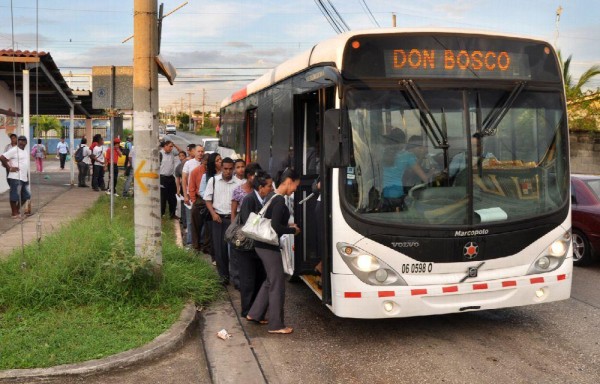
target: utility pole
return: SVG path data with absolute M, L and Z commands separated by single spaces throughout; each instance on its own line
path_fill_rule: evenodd
M 202 114 L 201 125 L 203 129 L 205 125 L 205 101 L 206 91 L 203 87 L 202 92 Z
M 135 234 L 135 255 L 153 260 L 159 273 L 162 266 L 162 247 L 160 201 L 158 133 L 158 69 L 155 60 L 158 48 L 157 7 L 157 0 L 134 0 L 134 30 L 133 85 L 135 152 L 134 214 Z
M 189 116 L 188 127 L 188 131 L 192 132 L 192 113 L 191 100 L 191 96 L 195 94 L 190 92 L 189 92 L 185 94 L 189 95 L 188 96 L 188 104 Z
M 562 6 L 559 5 L 556 11 L 555 28 L 556 26 L 555 36 L 555 40 L 554 45 L 556 49 L 558 41 L 559 35 L 559 24 L 561 15 L 563 10 Z

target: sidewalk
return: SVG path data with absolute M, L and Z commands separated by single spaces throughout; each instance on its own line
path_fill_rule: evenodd
M 45 160 L 43 173 L 32 172 L 30 186 L 32 197 L 31 203 L 33 215 L 19 219 L 12 219 L 8 191 L 0 194 L 0 235 L 2 239 L 0 243 L 0 258 L 4 257 L 14 250 L 21 248 L 22 244 L 28 244 L 36 241 L 38 237 L 42 238 L 63 224 L 68 222 L 81 214 L 92 205 L 100 195 L 89 188 L 80 188 L 70 186 L 70 171 L 67 164 L 64 170 L 60 170 L 58 160 Z
M 230 287 L 226 293 L 225 300 L 218 301 L 198 314 L 188 306 L 182 313 L 180 320 L 170 329 L 145 346 L 103 359 L 45 369 L 0 371 L 0 382 L 35 383 L 39 382 L 69 384 L 81 383 L 98 384 L 123 383 L 127 384 L 164 383 L 236 383 L 259 384 L 267 382 L 251 345 L 246 336 L 245 331 L 233 307 L 239 300 L 239 293 Z M 69 169 L 59 170 L 58 161 L 48 160 L 45 165 L 45 173 L 39 174 L 33 173 L 31 186 L 34 215 L 23 219 L 11 219 L 7 192 L 0 194 L 0 260 L 13 250 L 38 240 L 38 222 L 42 238 L 54 230 L 85 212 L 101 194 L 88 188 L 71 187 Z M 215 334 L 225 328 L 233 337 L 227 340 L 220 339 Z

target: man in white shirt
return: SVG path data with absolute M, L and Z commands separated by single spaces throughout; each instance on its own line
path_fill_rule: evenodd
M 182 171 L 182 187 L 184 198 L 184 211 L 185 217 L 184 221 L 186 226 L 186 237 L 185 241 L 186 245 L 192 243 L 192 229 L 191 208 L 187 208 L 193 203 L 190 201 L 189 190 L 189 186 L 190 176 L 193 170 L 200 166 L 202 158 L 205 152 L 204 147 L 200 145 L 196 145 L 194 149 L 194 158 L 187 160 L 184 165 Z
M 57 145 L 57 156 L 59 156 L 60 160 L 60 170 L 64 170 L 66 159 L 68 152 L 68 145 L 65 141 L 65 137 L 61 137 L 60 141 Z
M 105 190 L 104 173 L 105 158 L 104 155 L 105 149 L 104 145 L 100 144 L 104 142 L 101 136 L 97 142 L 99 144 L 94 147 L 91 156 L 90 154 L 91 160 L 94 160 L 92 179 L 92 188 L 94 191 Z
M 243 184 L 243 181 L 233 176 L 234 161 L 228 157 L 223 159 L 222 164 L 222 173 L 213 177 L 207 181 L 207 186 L 204 195 L 207 207 L 211 214 L 212 218 L 212 231 L 214 252 L 215 259 L 222 284 L 228 285 L 230 278 L 229 264 L 228 243 L 224 241 L 224 235 L 227 228 L 231 222 L 231 203 L 233 191 L 237 186 Z M 234 276 L 238 271 L 231 271 Z
M 12 218 L 19 218 L 19 209 L 21 206 L 25 207 L 25 215 L 31 214 L 29 201 L 31 197 L 29 190 L 29 183 L 28 174 L 30 162 L 30 156 L 25 150 L 27 143 L 27 139 L 24 135 L 18 137 L 17 145 L 0 156 L 0 161 L 4 167 L 8 170 L 8 180 L 10 188 L 10 197 L 9 197 L 12 214 Z
M 77 163 L 78 171 L 79 171 L 78 176 L 78 187 L 89 187 L 85 184 L 85 180 L 89 172 L 89 168 L 91 164 L 90 156 L 92 152 L 87 145 L 87 138 L 82 138 L 80 143 L 81 153 L 83 157 L 81 161 Z

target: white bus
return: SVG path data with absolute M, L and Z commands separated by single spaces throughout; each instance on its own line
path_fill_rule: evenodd
M 568 137 L 565 96 L 559 61 L 553 47 L 544 41 L 479 32 L 385 29 L 343 33 L 280 65 L 223 101 L 221 111 L 221 143 L 249 162 L 256 161 L 274 176 L 288 165 L 302 172 L 302 183 L 295 197 L 294 216 L 303 231 L 295 240 L 295 270 L 336 316 L 362 318 L 403 317 L 493 309 L 569 299 L 572 279 L 572 263 Z M 316 211 L 314 198 L 299 206 L 320 174 L 322 210 Z M 321 261 L 323 270 L 319 285 L 311 271 Z

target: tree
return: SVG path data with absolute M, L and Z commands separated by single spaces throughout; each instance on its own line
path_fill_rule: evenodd
M 34 126 L 34 136 L 39 137 L 41 132 L 43 132 L 45 140 L 47 140 L 47 136 L 49 131 L 54 130 L 61 136 L 63 135 L 63 129 L 62 125 L 59 120 L 55 117 L 46 115 L 40 115 L 32 117 L 31 122 Z
M 563 63 L 561 52 L 559 49 L 558 53 L 559 59 L 562 65 L 563 75 L 563 80 L 564 80 L 566 96 L 568 101 L 574 100 L 584 95 L 583 89 L 591 80 L 594 76 L 600 75 L 600 65 L 594 65 L 587 69 L 580 77 L 575 85 L 571 72 L 570 74 L 570 66 L 572 58 L 571 54 Z
M 575 84 L 570 69 L 572 57 L 571 55 L 563 62 L 561 52 L 558 51 L 559 59 L 562 65 L 563 77 L 568 110 L 568 122 L 570 130 L 582 131 L 596 131 L 598 124 L 598 105 L 597 101 L 598 90 L 595 95 L 592 91 L 583 92 L 586 85 L 596 76 L 600 74 L 600 65 L 594 65 L 586 70 Z

